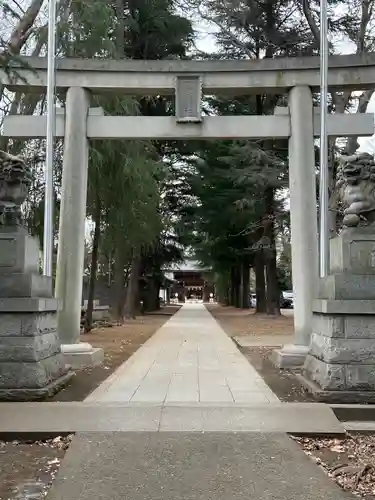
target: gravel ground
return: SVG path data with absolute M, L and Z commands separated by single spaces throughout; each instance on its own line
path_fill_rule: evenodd
M 357 497 L 366 498 L 366 500 L 375 500 L 375 434 L 348 434 L 345 439 L 311 438 L 294 438 L 302 447 L 304 451 L 319 466 L 344 490 L 350 492 Z
M 60 436 L 50 440 L 29 442 L 15 441 L 5 442 L 0 440 L 0 500 L 41 500 L 45 498 L 49 488 L 56 475 L 63 457 L 71 442 L 72 434 L 64 437 Z
M 262 377 L 267 384 L 282 402 L 315 402 L 314 397 L 308 393 L 296 377 L 298 370 L 281 370 L 274 365 L 269 359 L 274 348 L 264 347 L 256 347 L 252 348 L 242 348 L 241 351 Z

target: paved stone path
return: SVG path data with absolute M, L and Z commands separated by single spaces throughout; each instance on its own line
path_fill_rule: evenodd
M 277 397 L 240 352 L 234 343 L 202 304 L 186 304 L 147 342 L 111 376 L 88 397 L 86 401 L 95 402 L 172 403 L 231 403 L 266 404 L 279 401 Z
M 16 421 L 15 410 L 21 416 L 18 425 L 25 424 L 25 414 L 28 414 L 28 428 L 50 429 L 64 425 L 77 431 L 46 500 L 118 500 L 126 498 L 134 500 L 279 500 L 316 499 L 333 500 L 350 499 L 303 452 L 284 432 L 311 429 L 311 424 L 329 428 L 333 434 L 342 434 L 344 430 L 328 407 L 319 404 L 307 405 L 281 403 L 202 304 L 187 304 L 83 403 L 57 404 L 43 404 L 44 419 L 37 404 L 30 404 L 22 411 L 11 404 L 2 407 L 3 428 L 7 421 L 11 427 Z

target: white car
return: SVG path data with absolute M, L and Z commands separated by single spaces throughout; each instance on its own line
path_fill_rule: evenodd
M 288 304 L 288 308 L 293 308 L 293 292 L 289 291 L 284 291 L 286 292 L 282 292 L 282 295 L 286 302 L 287 300 Z M 256 298 L 256 294 L 250 294 L 250 304 L 252 308 L 256 308 L 257 301 Z
M 290 308 L 293 308 L 294 306 L 294 296 L 293 291 L 283 291 L 282 294 L 283 298 L 287 301 L 291 303 Z

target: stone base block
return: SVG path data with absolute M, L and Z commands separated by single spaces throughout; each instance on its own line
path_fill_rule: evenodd
M 335 315 L 375 315 L 375 300 L 343 300 L 315 299 L 313 302 L 313 312 L 322 314 Z
M 323 390 L 346 390 L 346 381 L 345 366 L 342 364 L 331 364 L 319 359 L 309 354 L 306 359 L 303 369 L 303 375 L 309 380 L 310 380 Z
M 39 273 L 39 244 L 37 239 L 27 234 L 27 233 L 24 229 L 16 230 L 9 227 L 10 231 L 4 231 L 3 227 L 0 236 L 0 265 L 1 273 L 25 273 L 34 272 Z
M 375 300 L 375 275 L 365 275 L 333 274 L 319 280 L 319 299 L 336 300 Z
M 40 275 L 34 272 L 35 273 L 1 273 L 0 286 L 0 297 L 3 298 L 10 298 L 8 297 L 17 298 L 45 297 L 52 298 L 52 278 Z
M 375 391 L 347 390 L 324 390 L 311 380 L 307 378 L 302 374 L 296 374 L 297 378 L 309 393 L 311 393 L 317 401 L 332 404 L 375 404 Z
M 104 360 L 104 353 L 103 349 L 99 348 L 94 348 L 89 344 L 83 343 L 81 344 L 66 344 L 61 346 L 61 350 L 63 354 L 65 363 L 73 369 L 78 370 L 86 368 L 92 368 L 101 364 Z
M 282 369 L 295 368 L 301 367 L 304 364 L 309 348 L 306 346 L 290 344 L 291 345 L 286 345 L 281 349 L 277 349 L 272 352 L 271 356 L 271 360 L 275 366 Z
M 306 378 L 319 386 L 322 390 L 335 391 L 375 391 L 375 359 L 371 364 L 359 363 L 350 363 L 346 364 L 340 363 L 328 363 L 309 354 L 306 359 L 303 370 L 303 374 Z
M 374 356 L 375 350 L 375 336 L 372 338 L 337 338 L 329 337 L 315 333 L 312 334 L 309 353 L 319 359 L 329 364 L 345 364 L 362 363 L 371 364 L 375 362 Z
M 2 402 L 6 401 L 23 402 L 43 400 L 52 396 L 61 390 L 70 380 L 75 372 L 69 371 L 64 374 L 43 387 L 29 388 L 14 388 L 0 387 L 0 401 Z
M 0 313 L 0 344 L 7 344 L 7 338 L 14 337 L 34 337 L 52 332 L 57 332 L 57 322 L 56 311 L 54 312 L 45 312 L 37 313 L 33 312 L 15 313 Z
M 11 298 L 0 298 L 0 313 L 27 313 L 32 312 L 36 313 L 41 312 L 51 312 L 55 313 L 58 309 L 58 300 L 54 298 L 25 298 L 13 297 Z
M 109 307 L 107 308 L 102 308 L 94 309 L 92 316 L 94 322 L 95 321 L 107 320 L 111 318 L 110 314 Z
M 6 312 L 0 312 L 0 398 L 4 400 L 25 401 L 42 399 L 58 391 L 71 377 L 60 348 L 60 342 L 57 330 L 56 308 L 51 307 L 57 302 L 53 299 L 27 298 L 13 298 L 0 299 L 0 309 L 3 304 Z
M 57 332 L 56 330 L 33 336 L 20 336 L 0 337 L 0 363 L 5 362 L 37 362 L 41 360 L 60 353 L 60 345 Z
M 365 394 L 371 395 L 375 390 L 375 315 L 358 314 L 354 306 L 345 314 L 339 314 L 335 313 L 325 314 L 313 312 L 313 332 L 311 338 L 309 354 L 306 359 L 302 373 L 305 379 L 305 385 L 311 384 L 312 391 L 321 400 L 327 392 L 327 401 L 335 401 L 341 399 L 346 402 L 353 401 L 366 401 Z M 361 301 L 348 301 L 354 304 Z M 336 394 L 342 394 L 342 398 Z
M 330 240 L 330 268 L 331 274 L 362 275 L 375 275 L 375 269 L 373 261 L 373 254 L 375 242 L 375 235 L 373 231 L 373 226 L 366 227 L 348 228 L 342 231 L 340 235 Z
M 25 389 L 44 388 L 66 374 L 67 370 L 65 361 L 62 354 L 58 353 L 47 358 L 29 362 L 24 360 L 10 361 L 0 361 L 0 389 L 3 388 Z

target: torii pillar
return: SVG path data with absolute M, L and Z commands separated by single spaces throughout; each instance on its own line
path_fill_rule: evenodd
M 85 228 L 88 170 L 89 143 L 87 137 L 87 120 L 89 112 L 90 95 L 88 91 L 79 87 L 68 88 L 66 99 L 65 118 L 65 133 L 62 184 L 62 196 L 60 212 L 56 288 L 55 294 L 60 304 L 58 315 L 58 332 L 62 344 L 61 349 L 68 364 L 74 368 L 81 368 L 94 366 L 100 364 L 104 358 L 104 353 L 102 349 L 95 349 L 88 343 L 80 343 L 80 327 L 82 295 L 85 239 Z
M 281 349 L 274 351 L 272 358 L 275 364 L 281 368 L 286 368 L 302 366 L 308 353 L 312 329 L 312 311 L 313 301 L 316 297 L 318 281 L 318 239 L 315 166 L 312 93 L 308 86 L 296 86 L 289 92 L 289 108 L 291 124 L 291 135 L 289 139 L 289 176 L 292 260 L 292 272 L 294 296 L 294 344 L 286 345 Z

